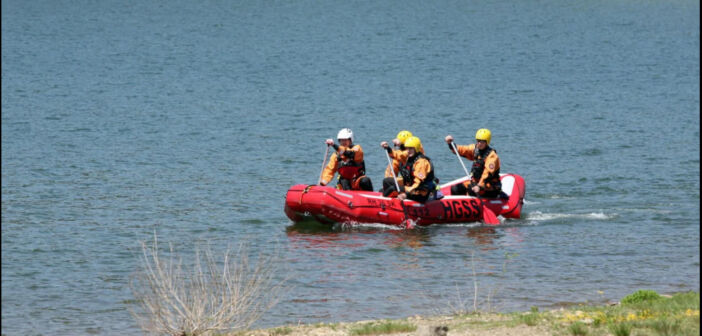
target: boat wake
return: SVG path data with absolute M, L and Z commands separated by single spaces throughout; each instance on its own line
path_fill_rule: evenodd
M 375 231 L 398 231 L 407 230 L 406 226 L 387 225 L 380 223 L 369 223 L 348 222 L 344 223 L 338 223 L 334 225 L 334 230 L 349 231 L 362 231 L 366 230 Z M 479 222 L 456 223 L 440 224 L 434 224 L 427 226 L 416 226 L 410 219 L 410 229 L 436 227 L 479 227 L 484 225 Z M 498 217 L 502 223 L 506 220 L 502 217 Z
M 616 213 L 612 214 L 607 214 L 600 212 L 596 212 L 581 214 L 548 213 L 544 213 L 537 211 L 526 214 L 526 220 L 547 221 L 558 219 L 569 218 L 577 218 L 599 220 L 607 220 L 615 218 L 617 215 Z
M 361 231 L 365 230 L 382 231 L 388 230 L 389 231 L 395 231 L 404 230 L 405 228 L 393 225 L 389 225 L 380 223 L 370 223 L 348 222 L 342 223 L 335 223 L 333 227 L 335 230 L 348 231 Z

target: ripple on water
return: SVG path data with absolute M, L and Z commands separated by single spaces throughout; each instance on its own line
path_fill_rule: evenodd
M 698 68 L 699 21 L 699 1 L 657 2 L 583 2 L 576 11 L 561 2 L 474 2 L 468 11 L 465 3 L 322 2 L 271 2 L 264 6 L 221 4 L 217 7 L 182 1 L 162 8 L 155 1 L 116 9 L 110 2 L 29 3 L 3 0 L 2 161 L 2 334 L 137 334 L 139 330 L 127 309 L 136 307 L 128 279 L 138 267 L 139 241 L 149 241 L 156 233 L 164 249 L 171 243 L 188 263 L 193 261 L 195 247 L 208 242 L 217 253 L 244 240 L 254 253 L 280 251 L 281 277 L 289 275 L 295 287 L 256 326 L 402 317 L 431 312 L 438 298 L 453 298 L 458 289 L 469 298 L 477 281 L 482 302 L 489 298 L 507 311 L 608 299 L 617 300 L 639 287 L 662 291 L 699 289 L 699 149 L 699 71 L 679 71 Z M 522 219 L 503 220 L 497 228 L 475 223 L 433 226 L 411 230 L 381 225 L 327 225 L 289 222 L 282 210 L 288 186 L 317 181 L 327 138 L 333 138 L 341 127 L 351 127 L 364 151 L 367 174 L 379 189 L 387 161 L 378 145 L 407 128 L 420 137 L 441 179 L 447 182 L 464 174 L 442 138 L 451 133 L 461 145 L 469 143 L 477 127 L 491 128 L 503 171 L 521 174 L 528 184 Z M 673 140 L 646 147 L 660 130 L 674 130 Z M 675 163 L 659 159 L 661 153 L 676 153 Z M 505 13 L 506 18 L 480 14 L 494 12 Z

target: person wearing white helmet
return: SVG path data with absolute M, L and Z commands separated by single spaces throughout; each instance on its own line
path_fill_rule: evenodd
M 335 151 L 332 155 L 329 163 L 325 168 L 322 174 L 320 185 L 327 185 L 333 178 L 338 171 L 338 179 L 337 188 L 345 190 L 360 190 L 373 191 L 371 179 L 365 175 L 365 163 L 363 157 L 363 151 L 361 146 L 353 144 L 354 137 L 351 129 L 347 128 L 343 128 L 338 132 L 337 139 L 339 142 L 338 146 L 332 139 L 326 139 L 326 144 L 333 147 Z
M 468 194 L 472 196 L 479 195 L 483 197 L 498 197 L 501 193 L 500 168 L 500 161 L 496 151 L 489 146 L 491 138 L 491 133 L 488 129 L 482 128 L 477 131 L 475 136 L 476 142 L 475 144 L 456 146 L 459 155 L 464 157 L 474 162 L 471 169 L 471 179 L 463 183 L 452 186 L 451 191 L 451 195 L 463 195 Z M 447 135 L 445 139 L 451 151 L 455 153 L 452 145 L 453 139 L 452 135 Z

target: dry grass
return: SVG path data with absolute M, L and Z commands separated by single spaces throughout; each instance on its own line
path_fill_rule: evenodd
M 260 255 L 253 263 L 249 258 L 246 245 L 241 243 L 236 250 L 227 249 L 221 261 L 215 259 L 210 247 L 196 248 L 194 262 L 190 271 L 184 270 L 182 259 L 175 252 L 171 244 L 167 258 L 162 258 L 159 252 L 156 234 L 150 246 L 142 241 L 142 253 L 140 259 L 140 268 L 131 279 L 130 286 L 140 309 L 130 311 L 146 333 L 191 336 L 202 335 L 247 329 L 269 309 L 278 303 L 279 295 L 283 290 L 285 280 L 278 280 L 274 277 L 277 263 L 277 257 Z
M 470 262 L 467 266 L 471 271 L 470 275 L 472 288 L 467 290 L 456 283 L 455 292 L 443 295 L 439 300 L 435 300 L 436 307 L 433 309 L 435 315 L 458 315 L 485 312 L 494 312 L 495 308 L 493 300 L 499 289 L 499 284 L 496 282 L 486 286 L 481 286 L 478 275 L 478 271 L 479 265 L 476 265 L 475 251 L 471 251 Z M 502 265 L 500 274 L 505 275 L 507 270 L 507 263 L 517 254 L 505 254 L 505 260 Z M 482 267 L 488 267 L 483 264 Z M 483 271 L 482 274 L 488 274 Z

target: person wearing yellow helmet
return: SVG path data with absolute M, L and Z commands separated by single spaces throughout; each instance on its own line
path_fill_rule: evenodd
M 403 130 L 397 133 L 396 139 L 401 142 L 401 145 L 404 145 L 404 141 L 410 137 L 414 136 L 413 135 L 410 131 L 406 130 Z
M 323 170 L 320 185 L 327 185 L 333 178 L 338 171 L 338 179 L 337 188 L 345 190 L 360 190 L 373 191 L 372 183 L 369 177 L 365 176 L 365 163 L 363 157 L 363 151 L 361 146 L 353 144 L 353 131 L 347 127 L 339 131 L 337 137 L 339 145 L 335 144 L 332 139 L 326 139 L 326 144 L 333 147 L 335 151 L 330 158 L 330 161 Z
M 434 169 L 430 159 L 423 154 L 421 140 L 415 136 L 411 136 L 405 140 L 404 145 L 408 154 L 404 161 L 400 161 L 399 172 L 402 177 L 402 182 L 397 197 L 402 200 L 408 198 L 424 204 L 436 189 Z M 384 194 L 389 190 L 388 194 L 392 193 L 395 189 L 394 180 L 391 186 L 384 187 Z M 389 147 L 387 143 L 380 144 L 387 150 L 389 154 L 394 152 Z
M 409 131 L 402 129 L 392 141 L 396 150 L 389 151 L 389 155 L 392 159 L 391 163 L 388 164 L 385 171 L 382 190 L 380 190 L 386 197 L 391 195 L 387 190 L 387 186 L 394 186 L 394 177 L 397 177 L 399 183 L 401 184 L 402 178 L 399 174 L 400 163 L 406 161 L 407 157 L 407 151 L 404 145 L 404 141 L 414 135 Z M 387 142 L 381 142 L 381 147 L 385 148 L 387 146 Z M 423 147 L 421 151 L 423 154 Z
M 479 195 L 485 197 L 495 197 L 499 196 L 501 191 L 500 172 L 500 161 L 498 156 L 496 150 L 489 146 L 491 139 L 491 133 L 489 129 L 481 128 L 476 133 L 475 138 L 477 143 L 468 145 L 460 145 L 456 146 L 459 155 L 473 161 L 470 180 L 463 183 L 452 186 L 451 191 L 451 195 L 463 195 L 468 194 L 474 196 Z M 451 151 L 455 153 L 452 145 L 453 139 L 452 135 L 447 135 L 445 139 Z

